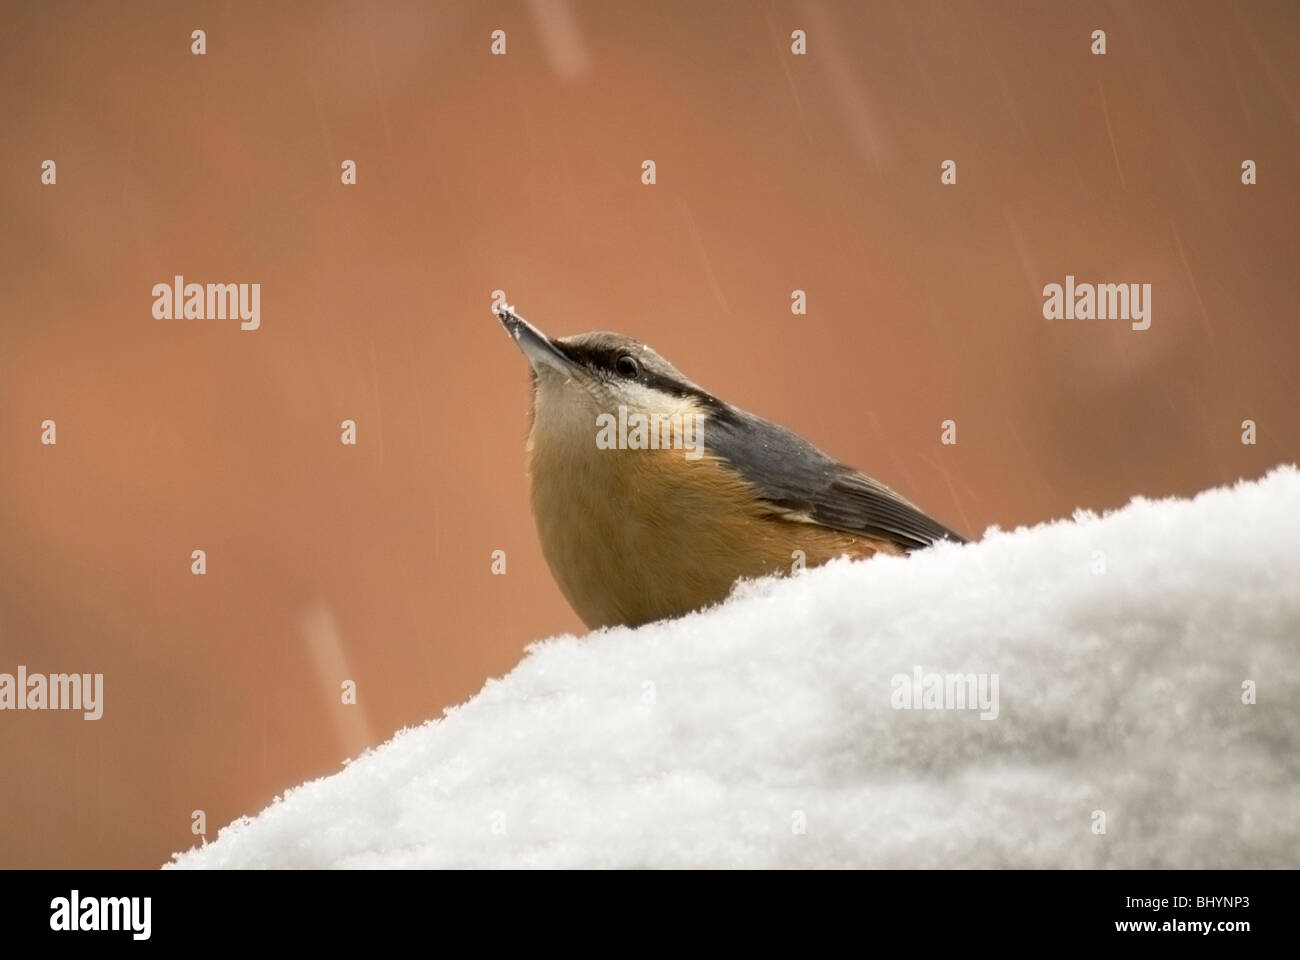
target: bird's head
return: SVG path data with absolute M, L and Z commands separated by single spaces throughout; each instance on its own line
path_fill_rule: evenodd
M 553 339 L 505 305 L 496 312 L 499 319 L 531 365 L 533 375 L 535 424 L 548 431 L 579 431 L 590 437 L 597 433 L 597 418 L 640 415 L 646 418 L 690 415 L 699 419 L 719 402 L 690 380 L 650 347 L 628 336 L 610 332 L 593 332 Z

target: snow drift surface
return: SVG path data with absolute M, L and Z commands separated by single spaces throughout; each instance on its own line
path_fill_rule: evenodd
M 442 719 L 402 733 L 333 775 L 292 790 L 256 817 L 227 826 L 215 841 L 177 857 L 180 867 L 390 867 L 441 866 L 1300 867 L 1300 472 L 1287 466 L 1258 481 L 1184 500 L 1136 501 L 1116 513 L 1007 532 L 992 530 L 977 545 L 946 545 L 905 558 L 844 561 L 788 579 L 747 584 L 723 606 L 675 621 L 542 642 L 509 674 Z M 998 716 L 987 720 L 971 709 L 898 709 L 897 675 L 911 676 L 922 673 L 998 675 Z

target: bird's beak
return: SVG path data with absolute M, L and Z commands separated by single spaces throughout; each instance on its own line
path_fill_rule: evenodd
M 542 366 L 548 366 L 566 375 L 572 376 L 576 370 L 576 365 L 543 332 L 516 313 L 513 308 L 507 305 L 503 305 L 495 312 L 506 330 L 513 338 L 535 371 L 539 373 Z

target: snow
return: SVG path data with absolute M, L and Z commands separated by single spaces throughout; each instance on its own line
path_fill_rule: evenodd
M 1006 532 L 992 528 L 978 544 L 941 546 L 904 558 L 841 561 L 791 578 L 744 584 L 725 605 L 680 620 L 535 643 L 515 670 L 442 718 L 402 733 L 333 774 L 290 791 L 255 818 L 238 820 L 205 845 L 174 858 L 178 867 L 562 867 L 567 866 L 942 867 L 1300 867 L 1300 473 L 1292 466 L 1188 500 L 1135 500 L 1122 510 Z M 981 720 L 979 709 L 895 709 L 899 686 L 919 668 L 925 673 L 998 675 L 998 717 Z M 1243 704 L 1245 682 L 1256 684 L 1257 704 Z

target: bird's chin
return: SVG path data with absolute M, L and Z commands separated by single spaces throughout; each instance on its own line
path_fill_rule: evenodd
M 534 381 L 538 389 L 556 395 L 557 399 L 579 387 L 581 396 L 594 396 L 596 386 L 591 379 L 572 367 L 567 367 L 560 364 L 539 363 L 533 366 Z
M 534 390 L 537 403 L 563 415 L 565 420 L 580 419 L 584 422 L 593 422 L 596 414 L 610 408 L 616 401 L 603 386 L 581 372 L 573 369 L 562 369 L 554 366 L 540 365 L 534 369 Z

